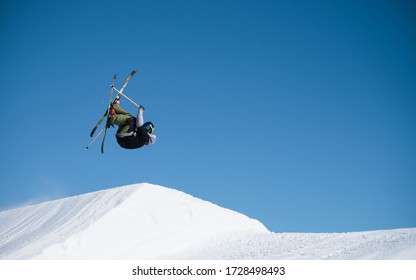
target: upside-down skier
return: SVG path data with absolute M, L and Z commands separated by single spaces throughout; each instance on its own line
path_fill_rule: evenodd
M 110 98 L 107 109 L 90 133 L 90 137 L 92 137 L 104 119 L 106 120 L 104 126 L 96 136 L 92 140 L 86 148 L 88 149 L 97 139 L 102 134 L 103 136 L 101 146 L 101 153 L 104 153 L 104 146 L 107 130 L 110 126 L 118 125 L 118 129 L 116 133 L 116 140 L 121 147 L 128 149 L 136 149 L 146 145 L 155 143 L 156 139 L 156 135 L 153 134 L 154 130 L 154 126 L 152 122 L 148 122 L 144 123 L 143 114 L 144 108 L 136 103 L 126 95 L 123 92 L 128 83 L 131 78 L 137 71 L 133 70 L 127 77 L 120 90 L 116 89 L 114 85 L 117 75 L 116 73 L 113 78 L 110 89 Z M 134 117 L 126 111 L 120 107 L 120 96 L 124 97 L 138 108 L 137 117 Z M 113 92 L 117 92 L 116 96 L 113 100 Z
M 144 123 L 143 115 L 144 107 L 139 105 L 138 110 L 137 117 L 133 116 L 126 111 L 120 107 L 120 98 L 121 97 L 117 96 L 112 105 L 110 109 L 108 123 L 110 125 L 117 125 L 118 129 L 116 133 L 116 138 L 119 145 L 124 148 L 129 149 L 134 149 L 142 147 L 142 146 L 155 143 L 157 135 L 153 134 L 155 128 L 152 122 L 148 122 Z

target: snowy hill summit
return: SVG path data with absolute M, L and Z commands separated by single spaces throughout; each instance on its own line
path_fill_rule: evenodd
M 404 229 L 351 233 L 272 233 L 261 223 L 242 214 L 193 197 L 180 191 L 149 184 L 135 184 L 37 204 L 0 212 L 0 259 L 416 259 L 416 229 Z

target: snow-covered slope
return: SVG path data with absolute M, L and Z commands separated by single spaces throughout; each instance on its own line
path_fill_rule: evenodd
M 255 233 L 269 232 L 261 223 L 236 212 L 222 208 L 175 190 L 148 184 L 141 184 L 122 187 L 53 201 L 6 211 L 0 213 L 0 258 L 15 259 L 35 258 L 40 259 L 93 259 L 166 258 L 166 256 L 176 256 L 179 251 L 205 246 L 208 239 L 221 236 L 229 236 L 238 232 Z
M 148 184 L 136 184 L 62 199 L 0 212 L 0 259 L 416 259 L 416 229 L 402 229 L 370 232 L 318 234 L 308 233 L 271 233 L 261 223 L 242 214 L 226 209 L 175 190 Z
M 202 251 L 195 250 L 180 257 L 186 259 L 278 259 L 291 260 L 336 259 L 343 260 L 374 259 L 407 259 L 416 260 L 416 229 L 401 229 L 377 231 L 342 233 L 267 233 L 248 235 L 238 235 L 230 237 L 226 240 L 214 241 Z

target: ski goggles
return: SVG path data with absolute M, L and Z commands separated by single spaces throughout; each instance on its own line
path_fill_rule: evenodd
M 146 123 L 145 122 L 144 126 L 147 132 L 149 133 L 153 133 L 154 131 L 154 125 L 150 122 Z

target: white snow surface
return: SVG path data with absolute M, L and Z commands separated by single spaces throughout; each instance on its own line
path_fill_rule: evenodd
M 199 199 L 179 191 L 151 184 L 135 184 L 37 204 L 0 212 L 0 259 L 270 259 L 416 259 L 416 228 L 344 233 L 272 233 L 261 223 L 242 214 Z

